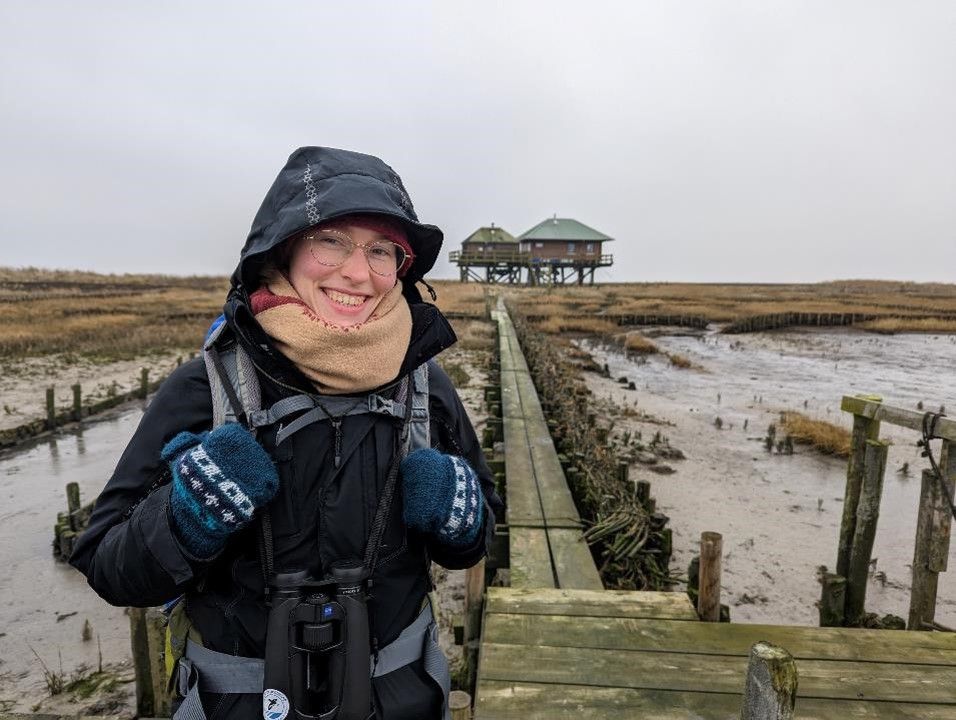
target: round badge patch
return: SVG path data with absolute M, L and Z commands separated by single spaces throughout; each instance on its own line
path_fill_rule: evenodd
M 286 695 L 280 691 L 275 689 L 266 689 L 263 693 L 263 716 L 264 720 L 283 720 L 287 717 L 290 707 L 289 701 Z

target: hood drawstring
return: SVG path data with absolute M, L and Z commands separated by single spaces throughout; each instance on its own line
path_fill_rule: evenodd
M 432 301 L 437 301 L 437 293 L 430 284 L 423 279 L 418 280 L 425 286 L 428 291 Z

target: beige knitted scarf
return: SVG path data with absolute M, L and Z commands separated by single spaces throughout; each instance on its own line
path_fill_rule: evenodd
M 263 329 L 275 341 L 277 348 L 305 374 L 322 394 L 345 394 L 368 391 L 394 380 L 397 376 L 406 353 L 411 335 L 411 314 L 399 283 L 382 297 L 368 320 L 358 325 L 343 327 L 324 321 L 305 303 L 285 277 L 277 273 L 250 296 L 252 310 Z

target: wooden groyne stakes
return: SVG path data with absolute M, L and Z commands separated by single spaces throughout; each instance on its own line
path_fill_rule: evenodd
M 825 573 L 821 576 L 820 622 L 822 626 L 857 625 L 865 617 L 866 588 L 887 456 L 887 443 L 879 440 L 880 423 L 887 423 L 921 432 L 926 414 L 884 405 L 879 395 L 844 396 L 840 409 L 853 414 L 853 429 L 835 574 Z M 937 575 L 945 570 L 951 529 L 951 516 L 942 486 L 943 481 L 952 489 L 956 483 L 956 463 L 952 451 L 956 438 L 956 421 L 938 415 L 933 429 L 934 437 L 943 440 L 939 465 L 942 478 L 937 478 L 932 471 L 924 472 L 914 556 L 908 630 L 934 629 Z
M 130 629 L 132 656 L 135 674 L 137 712 L 139 717 L 169 717 L 170 702 L 166 679 L 165 664 L 165 643 L 166 615 L 158 608 L 129 608 Z
M 751 647 L 742 705 L 739 720 L 793 720 L 798 680 L 796 666 L 793 658 L 787 650 L 769 643 L 760 641 Z
M 163 379 L 151 382 L 149 368 L 142 368 L 139 377 L 133 379 L 133 388 L 127 392 L 115 393 L 115 387 L 107 392 L 107 397 L 91 402 L 88 397 L 85 405 L 83 401 L 82 387 L 79 383 L 71 385 L 72 397 L 72 404 L 70 408 L 58 411 L 56 405 L 55 388 L 51 387 L 46 388 L 44 410 L 43 416 L 13 428 L 0 430 L 0 448 L 11 447 L 46 434 L 70 423 L 79 422 L 85 418 L 134 399 L 145 400 L 149 393 L 157 390 Z
M 713 532 L 703 532 L 701 536 L 700 549 L 698 612 L 700 619 L 706 622 L 720 622 L 720 602 L 722 539 L 721 534 Z

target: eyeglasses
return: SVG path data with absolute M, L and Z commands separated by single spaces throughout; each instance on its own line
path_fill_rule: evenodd
M 384 276 L 393 275 L 402 269 L 408 259 L 413 257 L 398 244 L 388 241 L 377 241 L 362 245 L 356 243 L 344 233 L 333 230 L 326 230 L 306 236 L 310 244 L 310 253 L 316 262 L 325 266 L 341 266 L 357 247 L 362 249 L 369 267 L 376 274 Z

